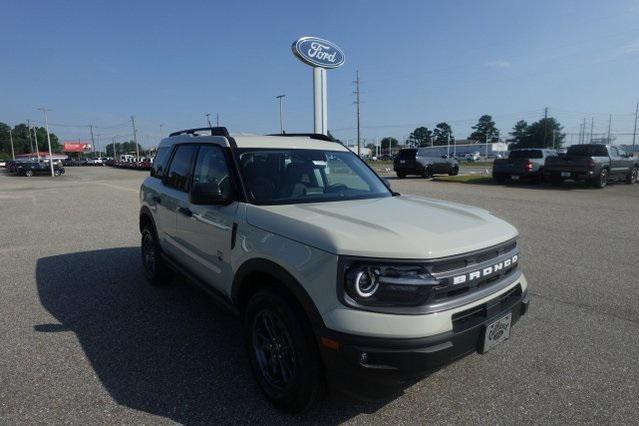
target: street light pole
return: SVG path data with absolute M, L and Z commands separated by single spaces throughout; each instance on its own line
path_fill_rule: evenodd
M 208 113 L 206 114 L 205 114 L 209 127 L 213 127 L 211 122 L 210 119 L 210 115 L 212 114 Z
M 281 95 L 275 97 L 279 100 L 279 111 L 280 129 L 280 133 L 284 135 L 283 115 L 283 111 L 282 104 L 283 100 L 286 96 L 285 94 L 281 94 Z
M 38 110 L 42 110 L 44 114 L 46 131 L 47 135 L 47 139 L 49 152 L 49 158 L 50 164 L 51 176 L 55 175 L 54 171 L 52 153 L 50 137 L 49 129 L 48 124 L 48 119 L 47 112 L 52 110 L 43 107 Z

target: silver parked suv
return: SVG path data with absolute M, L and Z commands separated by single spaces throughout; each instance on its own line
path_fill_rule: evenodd
M 241 317 L 247 350 L 256 380 L 267 398 L 277 407 L 292 412 L 303 410 L 321 397 L 327 384 L 360 396 L 375 397 L 402 386 L 466 354 L 486 351 L 509 337 L 512 325 L 528 310 L 527 283 L 519 267 L 516 229 L 484 210 L 448 202 L 396 193 L 348 148 L 321 135 L 233 136 L 223 127 L 178 131 L 161 141 L 151 174 L 141 186 L 140 228 L 142 235 L 142 257 L 146 275 L 153 286 L 169 282 L 176 271 L 202 286 Z

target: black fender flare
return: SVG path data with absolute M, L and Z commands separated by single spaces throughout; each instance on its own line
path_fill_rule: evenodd
M 147 206 L 143 206 L 140 210 L 139 217 L 139 229 L 141 233 L 143 229 L 143 219 L 149 220 L 151 224 L 156 235 L 157 235 L 157 229 L 152 212 L 151 211 Z
M 234 305 L 239 307 L 242 295 L 246 290 L 246 286 L 250 284 L 244 280 L 252 273 L 263 273 L 272 276 L 290 292 L 298 302 L 314 327 L 324 327 L 324 322 L 315 304 L 305 289 L 286 269 L 272 261 L 261 258 L 254 258 L 246 261 L 240 266 L 234 276 L 231 291 L 231 298 Z

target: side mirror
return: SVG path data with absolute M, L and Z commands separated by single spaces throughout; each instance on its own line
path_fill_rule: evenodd
M 189 200 L 191 204 L 198 205 L 225 205 L 229 204 L 233 201 L 233 197 L 223 194 L 217 183 L 194 183 L 189 193 Z

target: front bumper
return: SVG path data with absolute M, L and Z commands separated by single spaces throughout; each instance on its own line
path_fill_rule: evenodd
M 527 312 L 529 304 L 527 291 L 518 286 L 510 291 L 481 305 L 456 313 L 453 319 L 453 330 L 436 335 L 423 338 L 400 339 L 356 336 L 325 329 L 319 334 L 339 344 L 330 348 L 325 345 L 320 345 L 329 384 L 355 396 L 366 398 L 378 398 L 409 385 L 426 375 L 464 356 L 481 350 L 486 325 L 512 311 L 512 326 Z

